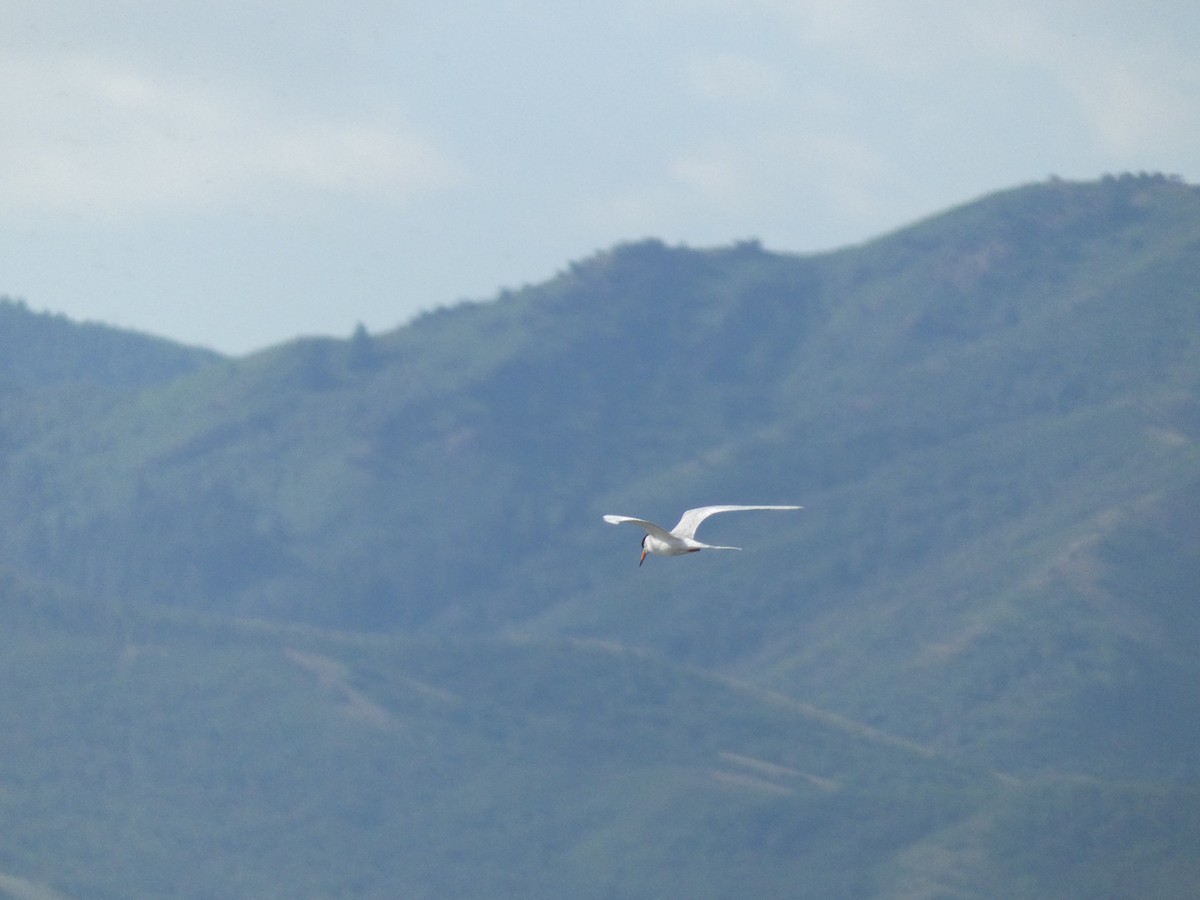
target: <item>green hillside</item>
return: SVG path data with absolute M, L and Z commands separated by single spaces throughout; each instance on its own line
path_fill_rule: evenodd
M 752 242 L 707 251 L 636 242 L 573 264 L 545 283 L 425 316 L 390 333 L 296 342 L 231 360 L 0 306 L 0 346 L 24 346 L 0 382 L 0 607 L 11 626 L 1 639 L 0 891 L 72 896 L 903 897 L 1195 896 L 1200 879 L 1200 423 L 1200 190 L 1170 178 L 1123 176 L 1086 184 L 1050 182 L 995 194 L 859 247 L 810 257 L 773 253 Z M 747 550 L 637 563 L 638 533 L 602 523 L 604 512 L 643 516 L 670 526 L 683 508 L 712 503 L 800 503 L 802 512 L 723 515 L 704 523 L 701 538 Z
M 0 870 L 54 897 L 544 897 L 935 896 L 1092 897 L 1115 883 L 1167 897 L 1187 897 L 1200 874 L 1195 852 L 1200 793 L 1195 787 L 1048 776 L 1027 780 L 981 770 L 800 702 L 628 649 L 587 643 L 317 635 L 310 630 L 125 617 L 118 627 L 77 633 L 37 628 L 8 634 L 0 649 L 5 729 L 1 737 Z
M 25 303 L 0 296 L 0 387 L 81 384 L 132 387 L 161 384 L 218 359 L 218 355 L 201 349 L 179 346 L 163 339 L 93 323 L 79 324 L 63 316 L 31 311 Z

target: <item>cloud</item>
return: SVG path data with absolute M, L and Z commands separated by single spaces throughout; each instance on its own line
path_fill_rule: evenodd
M 1200 108 L 1194 100 L 1200 92 L 1200 67 L 1192 40 L 1184 38 L 1198 23 L 1194 5 L 1169 3 L 1150 11 L 1142 5 L 1119 2 L 1063 3 L 984 2 L 967 5 L 928 0 L 898 6 L 879 0 L 804 0 L 786 5 L 801 44 L 834 49 L 860 71 L 866 70 L 917 86 L 959 81 L 1039 85 L 1041 90 L 1021 94 L 1015 102 L 1032 111 L 1049 95 L 1061 97 L 1063 114 L 1076 117 L 1087 133 L 1080 135 L 1080 146 L 1117 162 L 1194 157 L 1200 125 Z M 1179 23 L 1175 29 L 1160 26 L 1167 19 Z
M 248 86 L 178 79 L 101 57 L 22 58 L 10 55 L 0 59 L 0 199 L 0 208 L 10 215 L 54 213 L 110 218 L 280 202 L 290 192 L 357 195 L 397 204 L 418 193 L 444 189 L 462 178 L 461 169 L 433 140 L 386 111 L 365 119 L 280 111 Z
M 1113 158 L 1136 164 L 1135 160 L 1180 159 L 1191 158 L 1194 164 L 1200 143 L 1200 111 L 1195 98 L 1200 95 L 1200 64 L 1191 56 L 1177 56 L 1167 47 L 1145 46 L 1119 53 L 1100 41 L 1094 41 L 1077 53 L 1079 64 L 1063 68 L 1059 73 L 1060 81 L 1075 100 L 1101 152 Z
M 784 90 L 784 80 L 778 68 L 760 60 L 731 52 L 723 52 L 700 56 L 694 56 L 686 62 L 687 83 L 695 94 L 706 100 L 717 102 L 760 103 L 780 99 Z
M 670 162 L 668 170 L 670 180 L 682 186 L 689 194 L 703 200 L 708 206 L 729 211 L 738 209 L 750 200 L 750 186 L 745 169 L 745 160 L 739 158 L 736 148 L 728 147 L 711 147 L 683 155 Z
M 672 240 L 680 239 L 719 243 L 751 235 L 793 249 L 817 249 L 860 238 L 871 222 L 902 219 L 906 203 L 911 203 L 908 189 L 896 191 L 897 174 L 887 154 L 859 135 L 834 129 L 818 132 L 802 128 L 783 128 L 733 140 L 711 140 L 679 152 L 665 161 L 657 177 L 624 186 L 596 199 L 587 212 L 595 223 L 617 235 L 650 233 Z

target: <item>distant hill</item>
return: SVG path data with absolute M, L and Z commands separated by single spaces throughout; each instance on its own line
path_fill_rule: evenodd
M 572 264 L 546 283 L 427 315 L 388 334 L 297 341 L 234 360 L 0 306 L 0 344 L 11 316 L 28 356 L 0 419 L 0 595 L 14 629 L 0 647 L 0 677 L 20 685 L 3 714 L 11 724 L 0 782 L 12 826 L 36 820 L 44 837 L 0 843 L 0 873 L 79 896 L 105 894 L 136 872 L 143 896 L 164 896 L 185 840 L 239 862 L 214 895 L 291 896 L 323 872 L 322 895 L 497 896 L 874 896 L 1193 896 L 1200 887 L 1200 640 L 1200 190 L 1171 178 L 1122 176 L 1089 183 L 1043 182 L 988 196 L 861 246 L 812 257 L 770 252 L 753 242 L 702 251 L 644 240 Z M 804 511 L 714 517 L 700 536 L 747 550 L 636 564 L 638 534 L 600 521 L 610 511 L 672 523 L 683 508 L 710 503 L 800 503 Z M 107 379 L 103 404 L 62 389 L 121 338 L 160 360 Z M 48 812 L 34 787 L 52 781 L 68 793 Z M 119 837 L 99 837 L 107 809 L 121 809 Z M 212 884 L 213 870 L 190 862 L 191 884 Z M 153 822 L 173 810 L 160 844 Z
M 24 302 L 0 297 L 0 385 L 54 385 L 78 383 L 128 387 L 160 384 L 221 358 L 214 352 L 182 346 L 163 339 L 93 323 L 78 324 L 63 316 L 31 311 Z

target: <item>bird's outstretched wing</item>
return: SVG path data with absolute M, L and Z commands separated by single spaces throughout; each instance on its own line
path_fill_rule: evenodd
M 604 521 L 611 524 L 620 524 L 627 523 L 636 525 L 642 528 L 648 533 L 668 542 L 673 541 L 673 536 L 660 526 L 652 522 L 638 518 L 608 514 L 603 516 Z
M 714 514 L 731 511 L 774 510 L 793 510 L 803 508 L 799 506 L 779 505 L 714 505 L 686 510 L 672 532 L 676 537 L 694 538 L 697 528 L 705 519 Z

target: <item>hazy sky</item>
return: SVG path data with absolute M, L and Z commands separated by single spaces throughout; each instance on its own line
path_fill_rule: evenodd
M 1055 175 L 1072 179 L 1145 169 L 1200 179 L 1200 4 L 1192 0 L 975 0 L 696 0 L 333 2 L 317 0 L 5 0 L 0 7 L 0 293 L 46 309 L 240 353 L 309 333 L 348 336 L 360 321 L 373 331 L 394 328 L 418 311 L 540 281 L 600 249 L 648 235 L 699 247 L 758 237 L 771 249 L 808 252 L 859 242 L 978 195 Z

